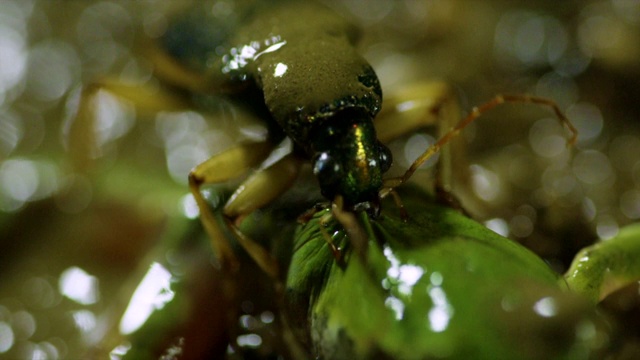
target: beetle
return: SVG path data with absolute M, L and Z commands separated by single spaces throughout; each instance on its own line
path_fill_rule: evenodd
M 335 206 L 329 211 L 346 231 L 352 241 L 359 237 L 368 242 L 369 231 L 358 229 L 354 215 L 365 209 L 374 217 L 379 214 L 379 202 L 411 177 L 416 168 L 479 115 L 502 102 L 532 102 L 550 106 L 559 114 L 557 107 L 547 100 L 523 96 L 499 96 L 480 107 L 416 160 L 403 176 L 386 180 L 382 178 L 390 159 L 382 143 L 430 123 L 437 118 L 457 119 L 458 110 L 449 88 L 441 83 L 424 86 L 412 96 L 387 99 L 382 107 L 381 91 L 375 75 L 355 51 L 356 31 L 347 21 L 342 33 L 330 31 L 319 38 L 327 40 L 325 36 L 341 38 L 347 43 L 349 58 L 362 66 L 367 76 L 336 82 L 333 78 L 319 75 L 315 66 L 304 74 L 315 76 L 317 83 L 305 78 L 289 91 L 290 97 L 280 95 L 267 98 L 267 89 L 281 91 L 283 86 L 293 85 L 297 82 L 282 83 L 287 75 L 296 74 L 291 64 L 302 65 L 306 61 L 313 65 L 337 60 L 326 52 L 313 53 L 315 57 L 307 59 L 304 53 L 289 57 L 290 63 L 278 61 L 275 56 L 294 46 L 297 35 L 288 20 L 296 17 L 305 18 L 325 13 L 327 19 L 338 22 L 339 17 L 325 9 L 301 3 L 293 7 L 265 4 L 267 12 L 237 9 L 228 20 L 230 25 L 217 30 L 202 25 L 220 24 L 221 18 L 204 11 L 185 17 L 183 25 L 178 17 L 160 40 L 159 52 L 152 57 L 157 66 L 157 75 L 171 84 L 193 93 L 211 93 L 235 98 L 266 122 L 270 130 L 267 141 L 241 145 L 209 160 L 194 169 L 189 177 L 191 190 L 198 203 L 204 224 L 225 267 L 235 267 L 236 260 L 228 244 L 228 236 L 217 236 L 222 232 L 201 192 L 201 184 L 223 182 L 259 164 L 276 143 L 287 136 L 295 142 L 295 150 L 269 167 L 256 173 L 242 185 L 223 210 L 227 223 L 250 254 L 274 277 L 279 275 L 278 266 L 263 249 L 255 246 L 237 227 L 243 218 L 251 216 L 252 210 L 263 206 L 288 188 L 304 160 L 311 160 L 323 193 Z M 143 87 L 132 87 L 105 79 L 90 85 L 83 92 L 74 133 L 88 135 L 83 128 L 91 122 L 82 119 L 91 112 L 91 97 L 99 90 L 107 90 L 134 101 L 149 99 L 167 109 L 179 109 L 186 106 L 182 98 L 160 91 L 148 91 Z M 250 42 L 244 53 L 247 43 L 237 39 L 257 33 L 260 22 L 275 22 L 295 34 Z M 304 92 L 309 84 L 332 85 L 340 88 L 355 84 L 369 90 L 359 97 L 352 87 L 345 99 Z M 185 43 L 197 30 L 209 34 L 220 34 L 218 42 L 199 44 Z M 414 108 L 416 117 L 394 110 L 394 104 L 422 99 L 423 104 Z M 301 100 L 295 114 L 316 104 L 305 117 L 289 117 L 284 115 L 291 99 Z M 341 182 L 340 169 L 352 171 L 357 182 Z M 412 213 L 430 212 L 432 208 L 422 205 L 410 207 Z M 312 220 L 307 226 L 320 232 L 326 227 Z M 75 136 L 73 141 L 85 142 L 91 136 Z M 341 265 L 328 256 L 332 268 Z M 308 241 L 308 235 L 298 235 L 297 240 Z M 338 292 L 337 296 L 348 298 L 350 293 Z M 560 119 L 570 128 L 570 123 L 560 114 Z M 325 238 L 316 234 L 314 239 L 324 242 Z M 368 282 L 376 277 L 360 277 Z M 334 24 L 326 21 L 320 28 Z M 362 159 L 355 156 L 361 148 Z M 336 292 L 328 293 L 327 297 L 336 296 Z M 407 235 L 409 241 L 419 239 Z M 349 229 L 355 224 L 356 230 Z
M 209 94 L 228 97 L 248 108 L 254 116 L 263 120 L 270 133 L 262 141 L 242 143 L 197 165 L 189 174 L 189 188 L 200 210 L 200 217 L 223 267 L 238 268 L 238 262 L 224 232 L 201 191 L 202 185 L 226 182 L 263 163 L 275 146 L 288 137 L 293 144 L 293 151 L 255 172 L 241 184 L 222 209 L 225 225 L 234 232 L 238 241 L 260 266 L 275 279 L 281 277 L 279 266 L 269 253 L 237 229 L 243 218 L 277 198 L 290 187 L 305 162 L 310 161 L 322 194 L 335 205 L 349 212 L 366 211 L 375 218 L 379 213 L 380 199 L 394 193 L 394 189 L 407 181 L 421 164 L 482 113 L 504 102 L 524 102 L 550 106 L 573 134 L 571 141 L 575 140 L 575 130 L 553 102 L 540 98 L 520 95 L 498 96 L 473 111 L 414 162 L 402 177 L 383 179 L 392 162 L 392 154 L 383 143 L 435 122 L 451 125 L 457 121 L 460 111 L 452 90 L 447 84 L 437 83 L 416 86 L 404 96 L 391 96 L 383 103 L 380 83 L 373 69 L 356 49 L 359 32 L 357 27 L 326 7 L 307 1 L 269 2 L 234 2 L 223 13 L 217 1 L 198 4 L 176 16 L 153 46 L 146 47 L 158 77 L 172 86 L 192 94 Z M 76 116 L 69 130 L 69 145 L 79 157 L 91 152 L 95 136 L 92 129 L 95 113 L 93 100 L 98 92 L 105 90 L 131 101 L 140 109 L 181 109 L 192 105 L 187 97 L 175 96 L 175 92 L 129 85 L 106 78 L 97 80 L 83 89 Z

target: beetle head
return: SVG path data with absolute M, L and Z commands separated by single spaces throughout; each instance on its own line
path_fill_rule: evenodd
M 323 195 L 332 201 L 338 194 L 342 196 L 347 207 L 354 210 L 366 210 L 376 215 L 379 208 L 379 198 L 378 194 L 383 182 L 382 176 L 390 168 L 392 161 L 392 155 L 388 148 L 377 140 L 375 129 L 370 118 L 356 109 L 342 111 L 327 122 L 320 128 L 313 132 L 311 148 L 314 154 L 312 162 L 313 170 L 318 179 Z

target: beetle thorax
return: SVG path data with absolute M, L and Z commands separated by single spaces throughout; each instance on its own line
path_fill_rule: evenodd
M 342 196 L 347 206 L 354 208 L 367 206 L 360 203 L 378 202 L 378 192 L 382 185 L 382 176 L 389 168 L 392 160 L 389 150 L 377 140 L 375 129 L 371 120 L 362 112 L 356 109 L 349 109 L 341 112 L 313 131 L 311 138 L 311 146 L 313 170 L 318 179 L 323 195 L 332 201 L 338 195 Z

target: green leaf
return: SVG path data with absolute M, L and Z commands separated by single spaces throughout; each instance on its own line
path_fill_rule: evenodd
M 313 341 L 316 354 L 327 358 L 374 358 L 382 354 L 395 358 L 420 359 L 427 357 L 462 358 L 502 358 L 571 357 L 579 353 L 588 353 L 592 338 L 576 338 L 576 327 L 585 323 L 595 326 L 593 309 L 580 298 L 562 291 L 558 284 L 559 276 L 532 252 L 512 241 L 499 235 L 452 209 L 437 204 L 422 191 L 413 188 L 401 194 L 410 218 L 405 222 L 396 215 L 400 212 L 389 201 L 381 218 L 373 220 L 361 215 L 362 230 L 369 234 L 369 242 L 365 257 L 356 256 L 339 224 L 333 221 L 323 226 L 320 219 L 326 212 L 318 214 L 298 230 L 287 285 L 290 305 L 298 316 L 298 324 L 304 324 L 301 318 L 307 316 L 307 337 Z M 336 260 L 329 249 L 324 233 L 333 234 L 334 242 L 344 248 L 342 261 Z

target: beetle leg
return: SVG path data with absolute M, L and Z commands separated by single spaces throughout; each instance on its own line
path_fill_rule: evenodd
M 290 153 L 280 159 L 268 167 L 255 172 L 241 185 L 237 189 L 228 201 L 224 209 L 224 214 L 231 219 L 241 220 L 241 217 L 248 215 L 255 210 L 271 202 L 291 187 L 297 175 L 302 164 L 302 160 L 297 155 Z
M 327 202 L 328 203 L 319 203 L 315 204 L 312 208 L 309 209 L 299 216 L 298 217 L 297 221 L 298 223 L 303 225 L 307 223 L 313 218 L 315 214 L 321 211 L 328 209 L 331 205 Z
M 265 159 L 272 146 L 268 143 L 248 143 L 236 147 L 214 156 L 192 169 L 189 175 L 189 187 L 199 208 L 201 221 L 211 240 L 215 251 L 222 266 L 238 267 L 238 263 L 229 244 L 225 241 L 226 237 L 217 220 L 200 190 L 201 184 L 221 183 L 241 175 L 248 170 L 256 166 Z
M 577 138 L 577 131 L 565 115 L 561 111 L 556 103 L 551 100 L 544 98 L 526 95 L 497 95 L 489 101 L 478 107 L 473 108 L 470 114 L 459 122 L 455 127 L 445 133 L 437 142 L 432 145 L 412 163 L 408 170 L 401 176 L 384 180 L 384 188 L 394 188 L 406 182 L 420 166 L 441 149 L 444 145 L 457 136 L 467 126 L 478 118 L 484 113 L 504 103 L 529 103 L 549 107 L 555 114 L 561 124 L 562 124 L 570 131 L 571 135 L 567 142 L 569 146 L 573 145 Z
M 113 95 L 119 99 L 132 104 L 140 117 L 149 116 L 161 111 L 177 111 L 186 109 L 189 101 L 163 88 L 146 85 L 127 83 L 111 78 L 101 78 L 83 87 L 80 93 L 76 112 L 65 125 L 65 136 L 67 148 L 71 155 L 74 166 L 80 169 L 85 169 L 90 165 L 91 159 L 100 156 L 100 148 L 96 134 L 98 116 L 99 112 L 99 95 L 104 92 Z
M 387 187 L 388 188 L 384 188 L 380 191 L 379 195 L 381 199 L 387 197 L 385 196 L 391 195 L 394 201 L 397 208 L 399 209 L 400 213 L 400 218 L 404 221 L 408 220 L 409 216 L 405 207 L 397 192 L 396 193 L 395 188 L 391 188 Z
M 332 202 L 331 213 L 334 217 L 342 226 L 347 234 L 351 244 L 354 246 L 354 250 L 361 260 L 363 264 L 367 264 L 367 255 L 368 235 L 352 211 L 348 211 L 344 209 L 344 200 L 339 194 Z
M 375 123 L 378 139 L 385 143 L 413 132 L 419 129 L 431 126 L 437 126 L 441 128 L 452 127 L 458 119 L 460 112 L 456 94 L 448 84 L 441 82 L 433 82 L 431 83 L 420 83 L 407 86 L 393 93 L 385 98 L 381 112 L 375 119 Z
M 383 143 L 431 126 L 436 126 L 437 136 L 442 137 L 448 129 L 452 128 L 460 118 L 461 112 L 457 94 L 449 84 L 442 82 L 430 82 L 410 85 L 395 92 L 386 100 L 384 105 L 387 110 L 383 110 L 376 120 L 376 129 L 378 133 L 378 137 Z M 457 142 L 454 155 L 448 148 L 443 150 L 437 166 L 436 184 L 448 190 L 453 182 L 452 165 L 454 161 L 453 156 L 463 156 L 462 142 Z M 461 174 L 464 179 L 466 174 Z
M 269 252 L 241 232 L 238 227 L 241 220 L 257 209 L 273 201 L 291 187 L 297 176 L 302 164 L 302 160 L 294 154 L 290 153 L 268 167 L 255 172 L 237 189 L 224 207 L 223 212 L 228 224 L 238 237 L 238 241 L 260 267 L 274 279 L 279 280 L 279 265 Z
M 326 229 L 326 226 L 333 217 L 332 213 L 326 213 L 321 217 L 319 221 L 320 225 L 320 231 L 325 241 L 328 245 L 336 261 L 340 263 L 343 261 L 341 249 L 334 243 L 333 239 Z
M 277 280 L 279 273 L 277 263 L 268 252 L 241 232 L 238 227 L 239 222 L 255 210 L 271 202 L 289 188 L 295 179 L 302 161 L 292 154 L 288 154 L 267 168 L 255 172 L 241 184 L 228 201 L 222 211 L 226 224 L 236 235 L 239 243 L 265 272 Z M 269 153 L 270 144 L 264 143 L 252 143 L 233 149 L 210 159 L 194 168 L 189 176 L 190 188 L 199 207 L 202 221 L 212 240 L 215 249 L 223 265 L 238 266 L 237 261 L 212 211 L 205 200 L 200 191 L 200 186 L 205 183 L 216 183 L 223 182 L 260 163 Z
M 443 136 L 447 130 L 453 127 L 460 118 L 460 108 L 457 95 L 451 86 L 442 82 L 431 82 L 429 83 L 419 83 L 403 87 L 400 91 L 396 91 L 386 98 L 381 112 L 375 120 L 376 129 L 378 137 L 382 142 L 387 142 L 422 129 L 435 126 L 438 138 Z M 436 194 L 438 194 L 438 199 L 448 204 L 452 196 L 449 192 L 454 181 L 453 162 L 464 162 L 463 142 L 454 142 L 454 149 L 445 148 L 442 152 L 440 159 L 436 166 L 435 179 Z M 401 203 L 397 194 L 389 191 L 393 187 L 388 186 L 379 194 L 382 198 L 392 193 L 397 204 Z M 457 173 L 455 179 L 468 179 L 467 173 Z M 400 205 L 403 219 L 408 217 Z M 464 171 L 465 167 L 454 167 L 460 171 Z
M 238 227 L 241 220 L 253 212 L 274 200 L 291 187 L 302 164 L 302 160 L 293 153 L 289 153 L 264 169 L 257 170 L 239 186 L 224 206 L 222 213 L 226 226 L 233 231 L 239 243 L 262 270 L 274 280 L 277 301 L 284 301 L 284 288 L 278 263 L 266 249 L 244 234 Z M 242 171 L 255 166 L 270 154 L 271 145 L 267 143 L 255 143 L 244 145 L 207 160 L 192 170 L 189 176 L 190 188 L 199 207 L 201 220 L 211 240 L 221 265 L 228 269 L 234 270 L 239 266 L 238 262 L 223 230 L 200 191 L 200 186 L 204 183 L 223 182 L 238 175 Z M 282 325 L 282 334 L 292 353 L 293 358 L 300 359 L 307 358 L 306 353 L 295 337 L 286 317 L 281 317 Z M 284 304 L 278 304 L 283 308 Z
M 156 44 L 143 44 L 142 51 L 146 57 L 153 63 L 155 75 L 159 78 L 182 89 L 188 90 L 192 92 L 211 92 L 216 90 L 216 87 L 208 81 L 208 77 L 198 72 L 189 70 L 182 64 L 181 64 L 164 49 L 159 48 Z
M 452 139 L 459 135 L 462 130 L 485 112 L 490 110 L 504 103 L 531 103 L 550 107 L 554 112 L 561 123 L 567 127 L 572 134 L 568 141 L 568 145 L 573 145 L 577 137 L 577 131 L 555 103 L 551 100 L 543 98 L 525 95 L 497 95 L 494 98 L 478 107 L 473 108 L 471 113 L 453 128 L 447 132 L 435 143 L 431 146 L 421 155 L 417 158 L 403 176 L 385 180 L 385 187 L 390 187 L 395 188 L 408 180 L 418 168 Z

